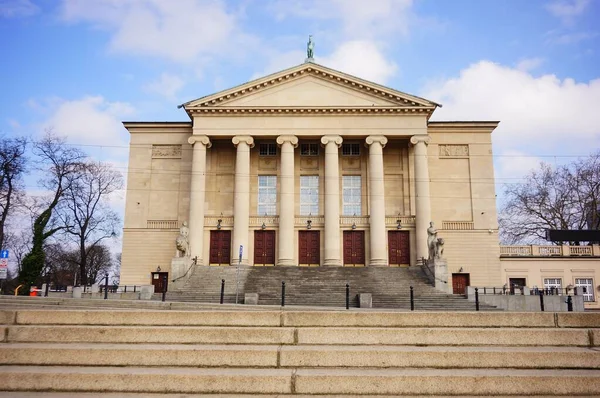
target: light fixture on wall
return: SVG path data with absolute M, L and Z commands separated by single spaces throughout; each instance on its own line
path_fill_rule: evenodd
M 396 229 L 400 230 L 401 229 L 402 229 L 401 221 L 400 216 L 400 214 L 398 214 L 398 217 L 396 221 Z
M 307 225 L 306 227 L 309 231 L 312 228 L 311 223 L 312 225 L 312 220 L 308 219 L 307 221 Z
M 353 223 L 351 227 L 352 230 L 355 230 L 356 229 L 356 225 L 355 221 L 356 213 L 354 213 L 353 216 Z
M 221 226 L 222 220 L 221 218 L 217 220 L 217 224 L 216 227 L 219 231 L 221 229 L 222 225 Z
M 356 228 L 356 224 L 354 221 L 351 227 L 352 230 L 355 230 Z
M 463 267 L 460 267 L 458 271 L 460 273 L 464 272 L 463 271 Z
M 160 272 L 161 271 L 161 267 L 159 266 L 157 266 L 156 271 L 156 272 Z
M 261 229 L 264 230 L 266 229 L 266 225 L 264 221 L 263 222 L 261 226 Z

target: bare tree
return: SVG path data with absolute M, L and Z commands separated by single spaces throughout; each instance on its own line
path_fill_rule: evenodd
M 6 225 L 9 214 L 13 212 L 17 197 L 20 191 L 23 176 L 25 172 L 26 162 L 25 154 L 27 143 L 25 138 L 3 138 L 0 138 L 0 248 L 5 248 L 6 240 Z
M 46 202 L 34 218 L 32 230 L 32 244 L 31 250 L 23 259 L 21 272 L 19 276 L 19 281 L 27 287 L 21 291 L 27 292 L 29 287 L 39 278 L 44 267 L 45 261 L 44 245 L 46 240 L 65 227 L 53 224 L 53 217 L 57 207 L 75 179 L 72 177 L 80 173 L 82 162 L 85 158 L 85 154 L 81 151 L 66 144 L 65 139 L 57 136 L 48 130 L 45 136 L 39 141 L 33 143 L 33 152 L 37 159 L 40 171 L 44 174 L 44 178 L 40 181 L 40 185 L 50 192 Z
M 110 207 L 109 200 L 110 195 L 123 187 L 122 175 L 107 164 L 99 162 L 88 162 L 83 164 L 79 173 L 69 176 L 70 181 L 69 186 L 65 193 L 65 197 L 58 213 L 64 227 L 64 231 L 78 247 L 78 260 L 80 280 L 83 285 L 96 280 L 99 265 L 94 263 L 104 247 L 99 245 L 106 238 L 115 237 L 120 225 L 120 218 Z M 112 260 L 107 262 L 112 265 Z
M 578 160 L 566 165 L 554 167 L 543 162 L 539 169 L 531 172 L 522 184 L 507 185 L 504 190 L 507 200 L 500 213 L 500 235 L 503 243 L 512 244 L 520 243 L 522 244 L 535 243 L 545 240 L 546 229 L 600 229 L 600 222 L 598 212 L 600 201 L 600 150 L 587 158 Z

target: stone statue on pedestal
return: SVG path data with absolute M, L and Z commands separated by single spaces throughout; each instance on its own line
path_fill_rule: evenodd
M 444 243 L 444 239 L 437 237 L 438 230 L 434 228 L 434 223 L 430 221 L 430 226 L 427 230 L 428 236 L 427 244 L 428 242 L 429 260 L 441 259 L 443 254 L 444 249 L 443 247 Z
M 177 250 L 176 257 L 190 257 L 189 248 L 189 229 L 186 222 L 184 221 L 179 231 L 179 235 L 176 239 L 176 246 Z

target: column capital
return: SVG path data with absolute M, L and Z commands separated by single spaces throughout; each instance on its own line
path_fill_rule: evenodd
M 246 135 L 241 135 L 239 136 L 235 136 L 232 138 L 232 142 L 236 147 L 239 143 L 243 142 L 247 144 L 250 148 L 254 148 L 254 140 L 252 136 Z
M 423 143 L 426 145 L 428 145 L 429 144 L 431 139 L 429 135 L 425 134 L 420 134 L 416 135 L 413 135 L 410 139 L 410 143 L 413 145 L 415 145 L 422 142 Z
M 209 148 L 213 145 L 212 144 L 208 136 L 204 135 L 192 135 L 192 136 L 188 138 L 188 143 L 192 145 L 195 145 L 196 143 L 200 143 L 204 145 L 208 148 Z
M 387 137 L 386 137 L 382 135 L 371 135 L 366 138 L 365 141 L 366 146 L 369 146 L 373 144 L 373 143 L 377 143 L 381 144 L 382 149 L 386 145 L 388 141 Z
M 296 136 L 292 135 L 282 135 L 277 137 L 276 141 L 279 146 L 283 145 L 286 142 L 290 142 L 295 149 L 298 145 L 298 139 Z
M 336 144 L 338 148 L 341 147 L 343 140 L 342 136 L 336 135 L 326 135 L 321 137 L 321 141 L 320 139 L 322 145 L 327 145 L 327 144 L 332 142 Z

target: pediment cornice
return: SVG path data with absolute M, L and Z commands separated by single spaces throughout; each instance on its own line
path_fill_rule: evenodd
M 376 84 L 314 63 L 308 62 L 286 70 L 207 96 L 180 105 L 192 116 L 192 113 L 211 114 L 286 113 L 311 113 L 315 114 L 330 113 L 421 113 L 432 113 L 435 108 L 440 105 L 431 101 Z M 307 75 L 312 77 L 330 82 L 375 98 L 379 98 L 395 105 L 389 106 L 374 105 L 372 111 L 368 111 L 366 107 L 341 107 L 334 104 L 330 107 L 246 107 L 237 106 L 228 108 L 228 103 L 247 96 L 251 96 L 290 82 L 306 77 Z M 402 108 L 402 111 L 396 111 L 397 108 Z
M 269 114 L 309 116 L 312 115 L 339 115 L 343 114 L 352 115 L 389 115 L 393 114 L 416 115 L 430 115 L 435 108 L 419 106 L 407 106 L 403 107 L 397 106 L 346 107 L 266 107 L 262 106 L 258 107 L 225 107 L 198 107 L 187 109 L 190 116 L 194 114 L 208 116 L 262 115 Z

